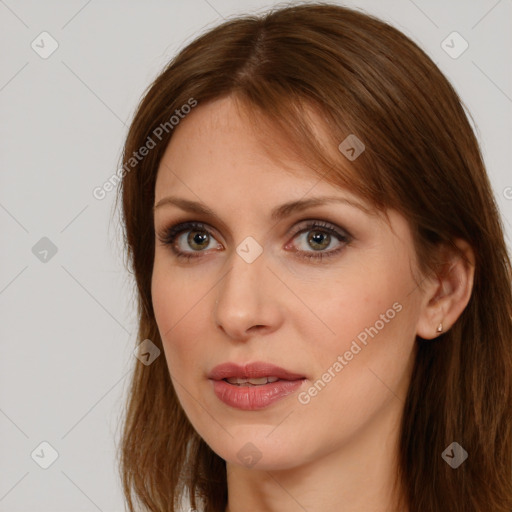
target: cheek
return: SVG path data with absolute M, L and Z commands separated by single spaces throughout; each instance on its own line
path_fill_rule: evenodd
M 324 283 L 321 293 L 310 294 L 311 304 L 315 304 L 318 317 L 303 317 L 299 329 L 303 334 L 304 348 L 310 353 L 315 376 L 313 385 L 304 396 L 302 401 L 327 405 L 324 410 L 342 409 L 357 413 L 370 409 L 395 393 L 405 398 L 407 379 L 414 353 L 415 333 L 418 305 L 414 295 L 409 292 L 415 287 L 412 280 L 406 273 L 390 272 L 388 266 L 387 271 L 353 273 L 341 282 Z
M 185 376 L 190 374 L 190 369 L 198 359 L 198 353 L 204 337 L 199 332 L 200 319 L 205 315 L 204 307 L 201 303 L 201 291 L 179 280 L 156 262 L 155 263 L 152 280 L 152 295 L 153 307 L 156 321 L 162 341 L 165 354 L 171 375 L 181 380 Z
M 352 340 L 358 337 L 364 344 L 365 338 L 370 336 L 366 330 L 376 324 L 379 334 L 390 332 L 390 325 L 397 322 L 401 314 L 395 310 L 399 309 L 404 297 L 400 283 L 391 284 L 381 277 L 380 282 L 374 275 L 362 273 L 358 276 L 353 274 L 337 281 L 333 280 L 326 280 L 317 286 L 313 292 L 311 288 L 300 292 L 312 306 L 309 313 L 297 317 L 301 322 L 301 332 L 308 333 L 304 338 L 316 341 L 310 343 L 310 348 L 314 350 L 318 347 L 318 354 L 330 354 L 348 350 Z
M 201 301 L 208 289 L 204 283 L 198 282 L 191 273 L 184 272 L 179 268 L 174 266 L 162 248 L 161 253 L 157 253 L 154 264 L 151 285 L 153 307 L 157 323 L 161 334 L 168 338 L 172 337 L 175 330 L 183 324 L 193 324 L 190 319 L 197 315 L 197 311 L 201 306 Z
M 168 277 L 167 273 L 161 270 L 159 265 L 155 262 L 152 278 L 151 289 L 153 309 L 160 334 L 164 343 L 168 333 L 171 332 L 179 317 L 177 309 L 178 303 L 176 295 L 173 291 L 175 288 L 175 283 Z

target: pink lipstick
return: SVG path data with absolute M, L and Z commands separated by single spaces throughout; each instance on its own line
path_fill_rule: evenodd
M 232 407 L 243 410 L 255 410 L 262 409 L 296 391 L 305 379 L 303 375 L 293 373 L 269 363 L 257 362 L 241 366 L 234 363 L 225 363 L 217 366 L 208 374 L 208 378 L 212 380 L 214 393 L 223 403 Z

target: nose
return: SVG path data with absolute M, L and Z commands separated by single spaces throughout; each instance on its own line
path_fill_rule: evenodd
M 225 276 L 219 283 L 214 308 L 214 319 L 217 326 L 232 340 L 244 341 L 255 335 L 267 335 L 279 329 L 283 322 L 284 306 L 283 301 L 279 299 L 282 285 L 269 268 L 265 256 L 265 250 L 253 263 L 248 263 L 234 251 L 230 258 L 230 269 Z

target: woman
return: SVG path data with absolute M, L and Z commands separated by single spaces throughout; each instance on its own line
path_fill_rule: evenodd
M 263 16 L 233 19 L 205 34 L 183 49 L 149 88 L 136 113 L 125 144 L 121 196 L 128 253 L 137 284 L 139 304 L 139 339 L 157 355 L 135 366 L 121 446 L 121 473 L 130 510 L 172 511 L 193 509 L 209 511 L 315 511 L 503 512 L 512 510 L 512 318 L 511 269 L 499 217 L 477 142 L 456 92 L 426 54 L 396 29 L 372 17 L 334 5 L 312 4 L 278 9 Z

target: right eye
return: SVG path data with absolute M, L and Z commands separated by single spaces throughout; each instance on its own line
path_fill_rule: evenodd
M 179 258 L 188 259 L 201 256 L 199 253 L 204 252 L 209 249 L 221 249 L 224 247 L 214 238 L 212 233 L 205 224 L 197 222 L 187 222 L 172 226 L 164 230 L 162 234 L 158 236 L 159 240 L 165 245 L 169 245 L 174 254 Z

